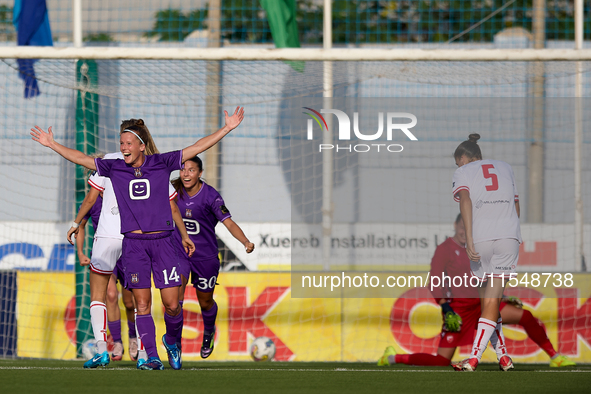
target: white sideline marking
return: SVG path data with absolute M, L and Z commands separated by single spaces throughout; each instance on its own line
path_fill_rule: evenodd
M 201 371 L 205 372 L 210 371 L 262 371 L 267 372 L 271 371 L 276 372 L 286 371 L 293 372 L 385 372 L 432 373 L 452 373 L 457 372 L 452 370 L 437 370 L 395 369 L 353 369 L 347 368 L 325 369 L 301 369 L 291 368 L 289 369 L 275 368 L 210 368 L 206 367 L 202 368 L 183 368 L 182 371 Z M 6 366 L 0 366 L 0 370 L 84 370 L 80 367 L 28 367 Z M 591 370 L 568 370 L 535 370 L 530 372 L 553 373 L 589 373 Z M 94 370 L 109 371 L 134 370 L 131 368 L 109 367 L 111 368 L 97 368 Z M 498 373 L 498 371 L 477 371 L 477 373 L 482 373 L 491 372 Z

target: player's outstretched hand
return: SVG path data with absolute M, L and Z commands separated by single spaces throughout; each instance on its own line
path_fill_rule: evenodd
M 42 145 L 47 147 L 51 146 L 50 145 L 53 141 L 53 136 L 52 129 L 51 125 L 48 129 L 48 132 L 46 132 L 38 126 L 33 126 L 35 127 L 31 129 L 31 135 L 33 140 L 38 142 Z
M 235 129 L 242 121 L 244 118 L 244 108 L 242 107 L 237 107 L 233 115 L 229 116 L 228 112 L 224 110 L 225 118 L 225 125 L 231 130 Z
M 182 240 L 183 246 L 185 250 L 185 251 L 189 257 L 193 257 L 192 256 L 195 250 L 195 246 L 191 239 L 188 236 L 187 238 Z
M 251 253 L 255 248 L 255 244 L 250 242 L 246 242 L 245 245 L 246 251 L 247 253 Z
M 72 227 L 68 230 L 67 234 L 67 238 L 68 242 L 72 245 L 74 245 L 74 243 L 71 237 L 72 237 L 73 233 L 76 238 L 79 231 L 79 228 L 76 228 Z
M 462 320 L 460 315 L 459 315 L 454 312 L 447 312 L 444 319 L 446 331 L 451 332 L 460 332 L 461 330 Z

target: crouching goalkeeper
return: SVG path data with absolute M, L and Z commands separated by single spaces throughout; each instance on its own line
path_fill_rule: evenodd
M 468 287 L 433 287 L 432 294 L 436 301 L 440 304 L 442 309 L 443 323 L 437 355 L 424 353 L 404 354 L 396 354 L 393 346 L 387 347 L 383 355 L 378 362 L 378 366 L 385 366 L 397 363 L 420 366 L 449 366 L 457 346 L 472 345 L 481 313 L 480 299 L 477 288 Z M 466 235 L 461 215 L 458 215 L 454 224 L 455 234 L 437 247 L 431 263 L 430 278 L 436 276 L 441 278 L 443 274 L 450 277 L 462 277 L 467 273 L 470 277 L 470 262 L 465 249 Z M 500 305 L 502 324 L 517 324 L 521 326 L 532 340 L 550 356 L 550 367 L 575 366 L 574 362 L 556 352 L 546 334 L 543 324 L 528 311 L 523 309 L 519 299 L 509 298 L 504 300 Z M 495 333 L 491 339 L 491 344 L 496 347 L 498 339 Z

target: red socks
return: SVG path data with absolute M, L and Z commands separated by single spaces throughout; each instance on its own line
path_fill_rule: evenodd
M 416 353 L 414 354 L 404 354 L 395 356 L 395 362 L 409 365 L 422 366 L 450 366 L 450 360 L 440 355 L 434 355 L 423 353 Z
M 531 314 L 532 313 L 524 309 L 522 317 L 519 322 L 519 325 L 523 326 L 528 336 L 541 348 L 551 357 L 557 354 L 550 341 L 547 336 L 546 332 L 542 323 Z

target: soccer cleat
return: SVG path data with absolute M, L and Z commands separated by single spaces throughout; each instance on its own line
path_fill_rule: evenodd
M 478 365 L 478 359 L 476 358 L 469 358 L 471 359 L 467 359 L 454 363 L 451 364 L 452 368 L 457 371 L 466 371 L 471 372 L 475 371 Z
M 165 369 L 160 359 L 156 357 L 151 357 L 146 361 L 144 361 L 141 365 L 139 360 L 138 362 L 138 369 L 145 370 L 161 370 Z
M 550 367 L 561 367 L 576 366 L 576 363 L 565 356 L 563 355 L 559 355 L 550 360 Z
M 115 342 L 113 348 L 112 354 L 111 356 L 113 361 L 119 361 L 122 359 L 124 352 L 123 344 L 120 342 Z
M 136 368 L 138 369 L 142 369 L 141 366 L 146 363 L 146 360 L 142 358 L 141 358 L 137 360 Z
M 181 353 L 176 345 L 176 344 L 171 345 L 167 344 L 165 338 L 166 334 L 162 336 L 162 341 L 167 352 L 169 364 L 173 369 L 177 370 L 181 369 L 182 365 Z
M 138 361 L 139 350 L 138 347 L 137 339 L 135 338 L 130 338 L 129 341 L 129 355 L 131 360 L 134 361 Z
M 110 363 L 110 358 L 108 352 L 104 352 L 99 354 L 98 352 L 93 358 L 89 360 L 84 363 L 84 368 L 96 368 L 99 366 L 105 367 L 106 366 Z
M 508 371 L 509 370 L 514 369 L 514 364 L 513 366 L 512 359 L 508 356 L 505 355 L 501 357 L 499 361 L 499 366 L 500 370 L 504 371 Z
M 201 350 L 200 352 L 201 358 L 206 358 L 210 356 L 214 349 L 214 341 L 216 329 L 215 325 L 212 334 L 206 335 L 204 332 L 203 337 L 203 338 Z
M 388 358 L 390 356 L 395 356 L 396 354 L 395 350 L 393 346 L 388 346 L 385 350 L 382 356 L 378 361 L 377 365 L 380 366 L 389 366 L 390 364 Z

